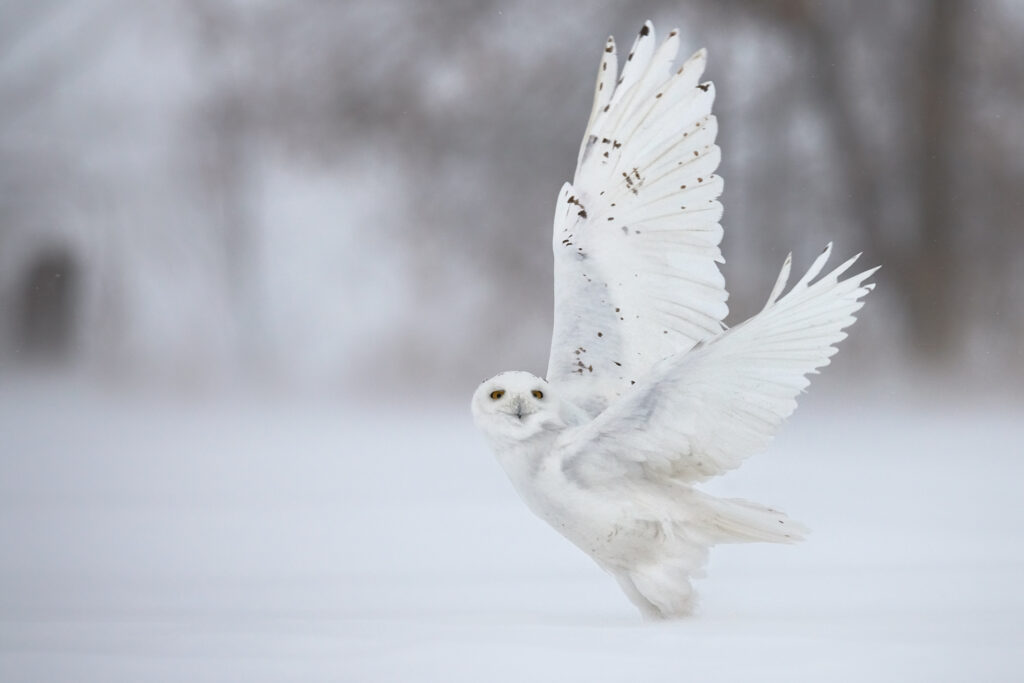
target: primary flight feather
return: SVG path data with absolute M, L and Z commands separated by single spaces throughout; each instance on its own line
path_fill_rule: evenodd
M 785 296 L 791 265 L 788 257 L 761 313 L 728 330 L 724 328 L 727 295 L 720 270 L 721 190 L 712 83 L 700 83 L 706 56 L 702 49 L 677 68 L 678 31 L 656 46 L 653 25 L 646 22 L 619 72 L 614 40 L 609 38 L 601 59 L 592 110 L 582 142 L 574 179 L 559 192 L 554 221 L 555 321 L 546 381 L 526 372 L 505 372 L 480 384 L 472 400 L 472 414 L 522 498 L 532 510 L 614 575 L 627 597 L 649 618 L 679 617 L 690 612 L 694 603 L 691 579 L 701 573 L 710 545 L 749 541 L 788 542 L 799 540 L 803 528 L 776 510 L 743 500 L 715 498 L 694 488 L 693 484 L 734 468 L 768 443 L 783 420 L 796 409 L 796 396 L 809 384 L 806 376 L 826 364 L 873 284 L 864 284 L 874 269 L 843 278 L 856 257 L 820 277 L 831 251 L 831 243 Z

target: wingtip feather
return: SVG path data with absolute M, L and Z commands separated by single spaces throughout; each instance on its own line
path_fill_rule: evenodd
M 863 252 L 859 252 L 841 264 L 830 273 L 829 276 L 836 279 L 845 272 L 859 259 Z
M 787 284 L 791 270 L 792 256 L 792 252 L 790 252 L 785 259 L 779 275 L 771 291 L 763 310 L 768 308 L 776 302 Z
M 823 250 L 814 261 L 805 274 L 794 286 L 794 289 L 806 287 L 821 271 L 829 258 L 834 244 L 830 240 Z

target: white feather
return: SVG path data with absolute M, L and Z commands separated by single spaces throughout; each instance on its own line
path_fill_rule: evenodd
M 593 109 L 583 141 L 574 182 L 562 188 L 556 209 L 553 237 L 555 260 L 555 322 L 547 378 L 578 386 L 574 392 L 595 406 L 605 405 L 619 396 L 662 358 L 683 352 L 720 331 L 727 311 L 724 281 L 719 271 L 721 230 L 721 178 L 715 175 L 720 155 L 714 141 L 717 126 L 710 112 L 714 94 L 710 85 L 697 86 L 706 59 L 703 51 L 696 53 L 675 73 L 670 67 L 678 51 L 678 32 L 674 30 L 656 50 L 653 26 L 647 21 L 630 52 L 618 82 L 609 94 L 609 74 L 614 74 L 614 41 L 609 41 L 601 61 Z
M 793 260 L 788 256 L 761 312 L 725 332 L 726 292 L 718 267 L 722 232 L 716 119 L 710 113 L 715 89 L 709 84 L 697 85 L 706 61 L 702 50 L 673 73 L 670 67 L 679 49 L 676 30 L 656 49 L 653 26 L 646 22 L 617 81 L 614 40 L 608 39 L 599 69 L 593 107 L 572 181 L 559 192 L 554 220 L 555 320 L 547 380 L 522 372 L 503 373 L 482 383 L 473 396 L 472 413 L 520 495 L 532 510 L 614 575 L 623 591 L 646 617 L 679 617 L 694 608 L 691 579 L 702 574 L 709 547 L 717 543 L 759 541 L 787 543 L 800 539 L 804 529 L 777 510 L 743 500 L 712 498 L 692 485 L 736 467 L 767 444 L 808 384 L 807 376 L 828 364 L 872 284 L 864 283 L 875 269 L 841 279 L 858 257 L 821 276 L 832 249 L 831 242 L 785 295 Z

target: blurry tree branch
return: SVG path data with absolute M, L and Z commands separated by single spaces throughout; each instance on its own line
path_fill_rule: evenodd
M 49 49 L 26 65 L 13 69 L 7 64 L 23 44 L 54 22 L 58 15 L 69 10 L 64 3 L 34 2 L 28 1 L 9 4 L 0 18 L 0 129 L 10 126 L 17 120 L 43 105 L 62 83 L 87 69 L 93 59 L 102 51 L 104 42 L 96 39 L 118 9 L 117 4 L 112 2 L 102 3 L 98 10 L 86 13 L 76 21 L 69 38 L 62 39 L 58 49 Z

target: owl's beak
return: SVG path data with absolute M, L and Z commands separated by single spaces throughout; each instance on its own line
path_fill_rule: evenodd
M 518 395 L 513 398 L 511 405 L 510 415 L 513 415 L 521 421 L 525 416 L 530 414 L 534 411 L 528 410 L 524 398 Z

